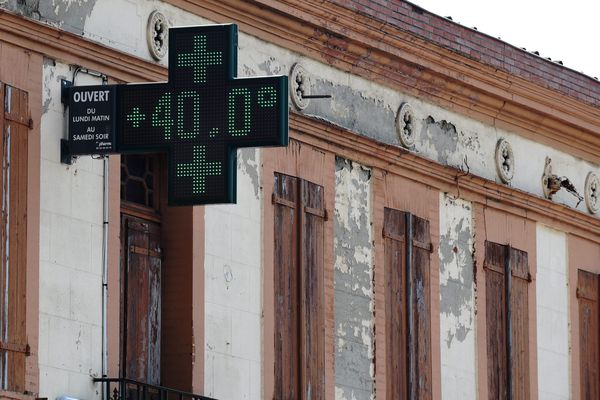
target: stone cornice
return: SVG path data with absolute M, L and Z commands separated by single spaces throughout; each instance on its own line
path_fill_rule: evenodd
M 373 167 L 385 172 L 390 172 L 425 184 L 444 192 L 448 192 L 458 197 L 547 224 L 563 231 L 600 243 L 600 219 L 593 216 L 543 198 L 537 197 L 523 191 L 482 178 L 451 167 L 441 165 L 435 162 L 421 157 L 402 148 L 382 144 L 325 122 L 298 114 L 293 112 L 290 116 L 291 138 L 356 161 L 366 166 Z
M 230 0 L 167 0 L 170 4 L 219 22 L 237 22 L 243 31 L 341 69 L 406 93 L 429 100 L 436 104 L 492 125 L 513 131 L 535 140 L 595 163 L 600 163 L 600 110 L 596 107 L 468 58 L 374 19 L 322 0 L 256 0 L 249 2 Z
M 0 9 L 0 41 L 10 43 L 55 59 L 71 64 L 80 65 L 103 72 L 112 78 L 123 82 L 140 81 L 159 81 L 167 79 L 167 69 L 160 65 L 115 50 L 82 37 L 36 21 Z

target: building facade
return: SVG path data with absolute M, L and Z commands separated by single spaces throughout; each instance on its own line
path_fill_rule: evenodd
M 562 399 L 600 399 L 600 125 L 600 84 L 597 80 L 401 1 L 148 0 L 0 1 L 0 122 L 3 131 L 0 309 L 0 397 L 14 399 L 55 398 L 102 399 L 113 395 L 154 398 L 156 386 L 222 399 Z M 60 96 L 63 79 L 81 85 L 166 81 L 167 27 L 235 22 L 239 28 L 238 76 L 290 75 L 289 147 L 238 150 L 236 205 L 168 206 L 164 154 L 81 156 L 68 165 L 61 161 L 61 139 L 66 137 L 67 115 Z M 123 386 L 124 378 L 144 383 L 147 391 L 135 385 Z M 122 380 L 108 386 L 96 380 L 104 377 Z

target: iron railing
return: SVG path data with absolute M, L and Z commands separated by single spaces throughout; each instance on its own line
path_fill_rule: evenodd
M 93 381 L 103 385 L 104 400 L 216 400 L 214 399 L 200 395 L 164 387 L 145 383 L 125 378 L 94 378 Z

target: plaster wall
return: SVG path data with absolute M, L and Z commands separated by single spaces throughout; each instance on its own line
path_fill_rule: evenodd
M 554 400 L 570 399 L 570 338 L 568 290 L 567 238 L 565 234 L 538 224 L 536 233 L 537 245 L 537 289 L 536 293 L 537 313 L 538 382 L 539 398 Z
M 238 150 L 237 186 L 238 190 L 237 205 L 210 205 L 205 207 L 205 330 L 205 395 L 221 399 L 242 399 L 257 400 L 261 398 L 261 325 L 262 237 L 261 211 L 262 193 L 260 185 L 260 152 L 255 149 Z
M 52 399 L 62 395 L 88 399 L 99 398 L 99 386 L 92 385 L 92 376 L 101 376 L 101 347 L 102 231 L 103 161 L 82 156 L 72 167 L 60 163 L 60 140 L 64 133 L 64 123 L 63 106 L 60 102 L 60 78 L 71 79 L 73 72 L 68 66 L 45 58 L 43 68 L 43 106 L 41 124 L 41 220 L 40 225 L 39 344 L 40 396 Z M 97 79 L 81 74 L 77 76 L 77 84 L 101 84 Z
M 374 332 L 373 263 L 374 249 L 372 237 L 371 210 L 371 171 L 357 163 L 338 157 L 336 161 L 335 181 L 334 242 L 334 250 L 335 262 L 334 266 L 335 318 L 335 396 L 336 400 L 366 400 L 374 398 Z
M 476 399 L 476 373 L 474 275 L 474 232 L 472 206 L 470 202 L 455 198 L 440 192 L 440 243 L 438 251 L 440 260 L 440 337 L 442 400 Z

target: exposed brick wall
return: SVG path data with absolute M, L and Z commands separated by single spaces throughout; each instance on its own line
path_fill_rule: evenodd
M 547 88 L 552 89 L 590 104 L 600 107 L 600 82 L 590 77 L 572 70 L 484 34 L 462 26 L 447 19 L 428 12 L 417 6 L 405 1 L 397 0 L 329 0 L 332 2 L 362 14 L 385 22 L 398 29 L 411 33 L 469 58 L 528 80 Z

